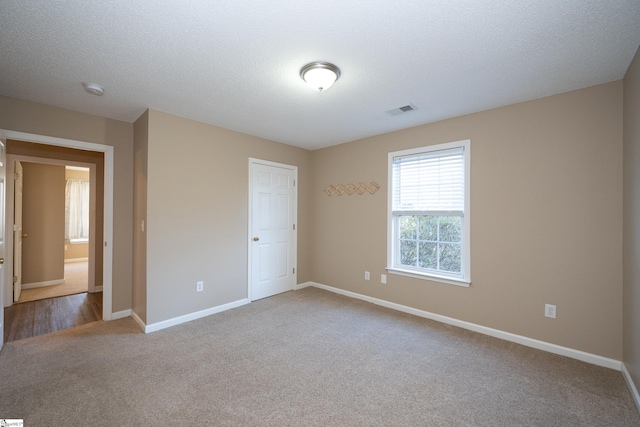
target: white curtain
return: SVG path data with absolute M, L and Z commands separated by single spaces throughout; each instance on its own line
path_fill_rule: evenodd
M 65 191 L 66 223 L 65 231 L 67 240 L 87 240 L 89 237 L 89 196 L 90 186 L 88 180 L 67 179 Z

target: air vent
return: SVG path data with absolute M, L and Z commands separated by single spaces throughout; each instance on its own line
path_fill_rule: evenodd
M 417 110 L 416 106 L 412 104 L 407 104 L 407 105 L 389 110 L 385 112 L 391 116 L 397 116 L 403 114 L 404 114 Z

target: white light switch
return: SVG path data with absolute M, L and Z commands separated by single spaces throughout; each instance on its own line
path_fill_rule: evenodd
M 145 222 L 143 219 L 141 222 L 141 232 L 144 232 L 145 230 Z

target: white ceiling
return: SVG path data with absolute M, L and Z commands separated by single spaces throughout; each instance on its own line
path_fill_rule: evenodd
M 465 114 L 622 79 L 640 43 L 640 0 L 410 0 L 396 1 L 352 0 L 325 0 L 314 2 L 295 0 L 248 1 L 178 0 L 2 0 L 0 7 L 0 94 L 130 122 L 135 121 L 147 107 L 311 150 Z M 322 93 L 311 91 L 299 77 L 300 67 L 311 61 L 329 61 L 341 68 L 342 75 L 333 87 Z M 106 88 L 102 98 L 87 94 L 80 83 L 97 82 Z M 419 109 L 393 117 L 384 112 L 411 103 Z

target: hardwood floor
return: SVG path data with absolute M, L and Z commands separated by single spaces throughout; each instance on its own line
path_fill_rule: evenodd
M 16 304 L 5 309 L 4 343 L 45 334 L 100 320 L 102 319 L 102 292 L 96 293 L 84 293 Z

